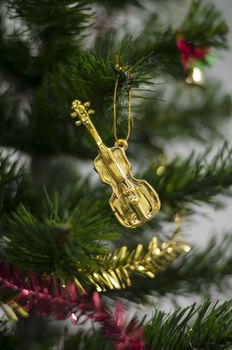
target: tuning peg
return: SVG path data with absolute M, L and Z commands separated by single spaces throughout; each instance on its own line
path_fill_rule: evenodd
M 72 107 L 73 109 L 77 108 L 80 104 L 80 101 L 76 100 L 75 99 L 72 103 Z
M 90 102 L 88 101 L 84 103 L 84 107 L 87 108 L 91 107 L 90 106 Z
M 70 114 L 72 118 L 74 118 L 78 115 L 77 114 L 75 111 Z
M 91 115 L 95 114 L 95 110 L 91 109 L 88 111 L 89 116 L 90 115 Z
M 83 123 L 80 121 L 81 120 L 75 122 L 76 127 L 77 126 L 79 126 Z

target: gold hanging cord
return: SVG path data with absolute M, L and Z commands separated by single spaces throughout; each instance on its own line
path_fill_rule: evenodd
M 115 83 L 114 92 L 113 104 L 114 106 L 114 137 L 117 145 L 122 145 L 127 148 L 127 142 L 129 139 L 131 131 L 131 89 L 129 86 L 128 91 L 128 126 L 127 135 L 125 139 L 123 140 L 118 138 L 117 133 L 117 99 L 118 85 L 121 71 L 128 75 L 130 75 L 130 73 L 128 67 L 124 67 L 120 65 L 119 55 L 115 55 L 115 69 L 119 72 L 117 75 Z

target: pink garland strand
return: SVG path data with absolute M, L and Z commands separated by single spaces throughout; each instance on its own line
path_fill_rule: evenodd
M 12 291 L 15 296 L 9 301 L 15 302 L 20 306 L 24 308 L 27 312 L 31 311 L 39 317 L 50 316 L 57 320 L 71 319 L 72 323 L 77 324 L 82 324 L 89 319 L 99 323 L 102 328 L 102 332 L 105 337 L 112 342 L 116 350 L 145 350 L 145 344 L 143 340 L 143 328 L 138 326 L 137 322 L 134 318 L 126 326 L 124 320 L 124 309 L 122 303 L 117 303 L 114 314 L 111 313 L 104 305 L 97 291 L 92 296 L 80 294 L 75 284 L 71 282 L 66 285 L 61 285 L 56 277 L 52 277 L 46 276 L 41 278 L 31 271 L 26 277 L 22 271 L 3 262 L 0 262 L 0 293 Z

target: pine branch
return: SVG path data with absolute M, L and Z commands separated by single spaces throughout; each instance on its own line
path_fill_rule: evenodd
M 89 8 L 91 1 L 84 0 L 77 3 L 72 0 L 62 2 L 46 1 L 38 2 L 31 0 L 26 1 L 16 0 L 10 0 L 6 5 L 11 20 L 10 25 L 14 26 L 15 22 L 20 21 L 21 25 L 14 28 L 14 32 L 11 36 L 7 32 L 5 23 L 0 18 L 0 47 L 1 51 L 0 66 L 3 70 L 4 78 L 10 81 L 18 88 L 19 92 L 25 91 L 38 86 L 46 75 L 50 71 L 59 63 L 68 61 L 71 55 L 74 57 L 78 54 L 83 37 L 83 33 L 89 25 L 89 21 L 94 17 Z
M 159 55 L 159 59 L 158 64 L 163 73 L 168 73 L 177 78 L 183 78 L 184 72 L 180 62 L 180 57 L 176 47 L 176 36 L 179 31 L 182 33 L 188 42 L 196 46 L 213 48 L 218 49 L 223 49 L 227 47 L 226 38 L 228 31 L 228 27 L 219 10 L 211 3 L 203 2 L 199 0 L 192 0 L 190 8 L 185 18 L 178 28 L 169 27 L 165 30 L 160 31 L 160 25 L 157 21 L 158 17 L 151 18 L 147 25 L 147 29 L 150 39 L 149 46 L 153 44 L 153 52 L 157 55 Z
M 48 1 L 44 0 L 39 3 L 35 0 L 11 0 L 8 5 L 10 11 L 12 11 L 12 18 L 18 17 L 23 20 L 27 27 L 31 37 L 36 45 L 39 49 L 39 54 L 37 58 L 37 69 L 41 64 L 43 69 L 56 65 L 58 61 L 66 61 L 67 57 L 77 49 L 83 36 L 83 33 L 89 24 L 89 22 L 93 15 L 90 7 L 91 1 L 87 0 L 82 0 L 77 3 L 76 1 L 70 0 L 55 2 L 51 0 Z
M 17 86 L 20 91 L 27 86 L 27 84 L 33 85 L 36 80 L 36 75 L 33 74 L 36 72 L 32 72 L 31 68 L 32 58 L 30 54 L 30 47 L 28 42 L 19 37 L 16 30 L 12 36 L 7 35 L 5 26 L 3 24 L 4 11 L 0 17 L 0 49 L 1 53 L 0 58 L 0 63 L 1 73 L 5 79 L 9 81 L 13 81 L 15 86 Z
M 166 290 L 168 292 L 178 293 L 178 290 L 184 293 L 198 293 L 207 295 L 211 293 L 211 290 L 216 290 L 219 292 L 223 292 L 230 289 L 230 280 L 229 278 L 232 274 L 232 258 L 230 253 L 232 246 L 232 236 L 230 231 L 218 239 L 216 235 L 210 240 L 205 248 L 195 248 L 188 255 L 188 257 L 183 256 L 173 265 L 166 269 L 163 273 L 159 275 L 160 281 L 156 280 L 154 288 L 158 290 L 161 294 L 165 293 L 165 281 L 168 275 L 170 279 L 170 285 Z
M 201 202 L 216 206 L 220 204 L 219 198 L 214 197 L 218 194 L 231 195 L 230 188 L 232 184 L 232 152 L 225 143 L 213 158 L 209 161 L 206 160 L 210 150 L 209 148 L 203 155 L 196 156 L 194 151 L 187 159 L 183 160 L 178 157 L 168 164 L 161 164 L 157 165 L 143 176 L 154 184 L 156 189 L 160 196 L 164 209 L 166 205 L 174 212 L 183 209 L 183 206 L 192 203 L 201 203 Z M 157 170 L 161 165 L 162 169 Z
M 230 349 L 232 342 L 232 300 L 220 304 L 216 303 L 212 305 L 209 300 L 197 308 L 195 304 L 187 308 L 183 309 L 179 309 L 172 314 L 166 314 L 160 311 L 156 311 L 152 319 L 150 324 L 147 328 L 145 337 L 150 345 L 152 349 L 174 350 L 201 349 Z
M 112 112 L 113 91 L 117 73 L 114 68 L 115 64 L 114 51 L 110 57 L 104 58 L 98 57 L 91 51 L 81 54 L 66 65 L 61 65 L 54 71 L 47 75 L 42 83 L 36 90 L 34 96 L 31 106 L 31 113 L 24 111 L 27 115 L 28 122 L 21 131 L 22 138 L 19 138 L 14 132 L 14 128 L 12 128 L 12 136 L 9 143 L 15 144 L 18 140 L 16 146 L 25 152 L 42 153 L 48 154 L 60 152 L 71 153 L 84 157 L 92 157 L 97 154 L 91 139 L 81 137 L 83 134 L 82 128 L 76 128 L 73 123 L 70 117 L 71 103 L 75 98 L 91 101 L 93 107 L 96 111 L 95 122 L 99 131 L 104 137 L 104 141 L 112 140 L 112 123 L 108 121 L 104 123 L 102 122 L 103 118 L 108 119 Z M 128 86 L 138 86 L 142 84 L 150 85 L 155 69 L 152 60 L 148 57 L 139 55 L 139 51 L 135 56 L 135 48 L 133 39 L 128 37 L 121 44 L 117 52 L 120 56 L 122 60 L 122 65 L 130 66 L 131 76 L 121 73 L 119 84 L 119 88 L 120 94 L 119 99 L 123 100 L 127 93 Z M 118 120 L 125 121 L 125 115 Z M 5 138 L 3 134 L 2 141 L 3 146 Z M 69 64 L 72 64 L 72 69 L 70 70 Z M 78 139 L 78 144 L 74 141 Z
M 116 77 L 119 73 L 115 69 L 115 55 L 117 54 L 120 59 L 120 66 L 128 68 L 128 72 L 121 72 L 119 75 L 118 98 L 119 100 L 126 96 L 127 99 L 127 92 L 128 88 L 137 88 L 142 85 L 145 87 L 150 87 L 154 85 L 152 79 L 157 76 L 157 69 L 154 63 L 154 59 L 151 57 L 151 53 L 145 54 L 136 47 L 137 39 L 127 34 L 122 41 L 115 40 L 115 47 L 111 48 L 111 39 L 108 40 L 106 52 L 102 53 L 101 50 L 96 49 L 82 54 L 79 58 L 73 61 L 72 72 L 72 79 L 78 83 L 78 89 L 76 88 L 76 99 L 92 101 L 91 102 L 96 111 L 96 117 L 100 114 L 112 113 L 113 95 Z M 102 103 L 103 99 L 105 106 L 103 110 Z M 102 94 L 98 94 L 100 90 Z M 119 116 L 119 122 L 121 116 Z
M 161 35 L 160 26 L 153 18 L 148 24 L 149 35 L 145 35 L 146 31 L 137 38 L 130 38 L 127 34 L 121 44 L 112 36 L 103 51 L 95 49 L 77 56 L 75 37 L 80 38 L 77 34 L 83 26 L 83 21 L 89 20 L 86 11 L 87 1 L 80 2 L 72 8 L 73 1 L 60 4 L 42 2 L 39 7 L 35 4 L 35 0 L 11 0 L 9 6 L 14 8 L 18 16 L 26 21 L 33 38 L 39 37 L 43 44 L 37 44 L 39 53 L 37 58 L 29 69 L 32 75 L 40 76 L 38 88 L 35 92 L 30 113 L 23 111 L 27 116 L 28 123 L 21 128 L 20 137 L 13 126 L 10 139 L 1 134 L 2 145 L 15 146 L 28 153 L 42 153 L 47 154 L 59 152 L 71 153 L 83 157 L 90 157 L 94 156 L 92 141 L 81 137 L 83 131 L 75 130 L 69 118 L 70 104 L 76 98 L 84 100 L 90 100 L 97 112 L 95 120 L 101 134 L 105 136 L 106 143 L 111 139 L 112 131 L 112 123 L 102 123 L 103 117 L 109 119 L 108 115 L 112 113 L 112 98 L 116 73 L 114 69 L 114 53 L 120 54 L 122 65 L 129 67 L 131 73 L 129 77 L 121 74 L 119 86 L 119 101 L 123 100 L 129 87 L 138 88 L 145 85 L 150 88 L 151 84 L 151 78 L 157 77 L 157 68 L 168 70 L 165 65 L 170 64 L 170 72 L 179 71 L 180 76 L 184 75 L 176 45 L 176 29 L 169 28 Z M 216 47 L 222 47 L 225 40 L 226 28 L 217 11 L 214 7 L 194 1 L 192 7 L 201 14 L 201 20 L 207 14 L 207 26 L 211 25 L 212 33 L 206 32 L 206 37 Z M 192 29 L 183 27 L 184 34 L 191 37 Z M 122 112 L 123 117 L 119 115 L 119 121 L 125 122 L 125 117 Z M 25 63 L 28 59 L 26 52 L 22 56 Z M 162 58 L 161 62 L 157 62 L 157 53 Z M 186 23 L 192 15 L 193 8 L 188 15 Z M 198 35 L 194 34 L 193 40 L 197 41 Z M 65 48 L 66 43 L 69 48 L 70 54 Z M 152 32 L 153 25 L 158 33 Z M 152 41 L 147 43 L 145 37 Z M 62 65 L 57 63 L 62 59 Z M 78 139 L 78 145 L 73 141 Z M 205 26 L 202 22 L 201 30 Z M 69 71 L 72 64 L 72 72 Z M 17 54 L 12 56 L 17 58 Z M 198 33 L 199 37 L 203 37 Z
M 168 350 L 189 350 L 196 349 L 209 350 L 218 349 L 229 350 L 232 343 L 231 330 L 232 332 L 232 301 L 227 301 L 221 304 L 207 301 L 198 307 L 194 304 L 187 308 L 178 309 L 170 314 L 156 310 L 151 320 L 145 328 L 145 339 L 147 342 L 147 348 L 153 350 L 157 349 Z M 76 334 L 69 337 L 65 340 L 64 350 L 70 350 L 74 348 L 79 348 L 78 345 L 82 343 L 82 350 L 93 349 L 99 349 L 99 344 L 101 345 L 101 349 L 108 350 L 112 349 L 98 332 L 96 332 L 87 335 L 80 331 Z
M 8 145 L 16 145 L 25 152 L 47 153 L 64 152 L 76 154 L 82 157 L 90 157 L 94 156 L 92 141 L 81 137 L 83 131 L 74 129 L 70 119 L 68 121 L 71 102 L 76 98 L 83 100 L 90 100 L 96 112 L 95 121 L 100 133 L 104 136 L 106 142 L 110 141 L 112 133 L 112 123 L 102 123 L 102 118 L 112 114 L 112 98 L 116 73 L 114 69 L 114 53 L 119 54 L 123 65 L 129 67 L 131 73 L 130 77 L 121 74 L 119 88 L 120 93 L 119 100 L 123 100 L 129 87 L 138 88 L 145 85 L 150 89 L 151 79 L 157 75 L 157 58 L 156 53 L 162 54 L 162 62 L 165 62 L 165 54 L 159 46 L 154 51 L 154 43 L 149 43 L 146 49 L 140 46 L 145 44 L 144 37 L 157 38 L 157 35 L 142 35 L 137 38 L 131 38 L 126 36 L 120 45 L 116 44 L 119 40 L 110 39 L 108 44 L 100 45 L 93 51 L 83 53 L 76 58 L 75 49 L 69 56 L 68 62 L 53 69 L 46 70 L 47 75 L 35 93 L 28 125 L 21 131 L 22 137 L 20 141 L 16 133 L 8 141 Z M 176 57 L 178 69 L 183 73 L 175 42 L 176 31 L 169 28 L 167 32 L 171 39 L 161 40 L 162 44 L 167 46 L 168 52 L 168 57 Z M 125 122 L 125 114 L 119 115 L 119 121 Z M 44 4 L 41 11 L 41 17 L 48 8 Z M 175 63 L 171 61 L 171 70 L 175 73 Z M 25 10 L 28 16 L 37 16 L 37 12 L 30 14 Z M 169 53 L 172 46 L 175 51 L 175 55 Z M 21 1 L 15 1 L 22 6 L 30 6 L 26 3 L 22 5 Z M 148 23 L 149 34 L 152 30 L 151 23 Z M 62 13 L 63 8 L 58 8 L 57 12 Z M 215 34 L 219 30 L 215 23 Z M 99 50 L 99 46 L 104 46 L 105 50 Z M 72 73 L 68 66 L 72 64 Z M 78 140 L 78 145 L 75 144 L 74 139 Z M 6 137 L 2 136 L 3 144 Z M 49 44 L 49 54 L 52 46 Z M 20 14 L 24 16 L 24 9 Z M 58 46 L 62 50 L 62 45 Z M 44 58 L 47 53 L 43 53 Z
M 21 268 L 26 270 L 30 269 L 38 273 L 45 273 L 50 274 L 54 273 L 62 279 L 77 276 L 84 285 L 87 283 L 85 272 L 80 269 L 83 265 L 90 266 L 97 266 L 93 257 L 106 251 L 105 250 L 99 240 L 111 240 L 117 237 L 112 223 L 111 218 L 104 210 L 101 210 L 101 205 L 99 201 L 90 202 L 86 200 L 79 201 L 74 210 L 68 211 L 68 208 L 63 207 L 57 196 L 52 201 L 48 199 L 45 208 L 40 214 L 34 215 L 21 205 L 17 211 L 8 218 L 2 244 L 2 250 L 1 254 L 3 259 Z
M 76 279 L 83 290 L 95 289 L 99 292 L 115 289 L 122 289 L 131 286 L 131 276 L 138 275 L 145 277 L 153 278 L 169 264 L 175 260 L 184 252 L 188 252 L 190 247 L 173 239 L 161 245 L 155 237 L 151 242 L 148 247 L 144 249 L 142 244 L 138 244 L 136 248 L 130 251 L 125 245 L 113 252 L 106 252 L 99 240 L 115 238 L 113 222 L 110 215 L 106 215 L 103 202 L 103 208 L 97 200 L 92 203 L 80 201 L 74 209 L 70 196 L 66 206 L 65 197 L 55 196 L 52 201 L 48 198 L 42 211 L 37 207 L 37 217 L 21 206 L 7 221 L 2 242 L 2 259 L 25 270 L 30 269 L 37 273 L 55 274 L 60 278 L 65 280 Z
M 177 138 L 190 137 L 203 143 L 210 138 L 221 136 L 219 129 L 220 124 L 228 119 L 232 113 L 232 97 L 228 94 L 222 94 L 219 84 L 211 85 L 208 84 L 204 89 L 197 89 L 194 91 L 183 86 L 178 87 L 173 93 L 170 98 L 166 99 L 164 93 L 160 92 L 155 98 L 160 98 L 160 101 L 149 100 L 135 115 L 145 115 L 143 119 L 139 121 L 139 131 L 138 136 L 135 128 L 136 133 L 134 137 L 135 142 L 145 142 L 148 147 L 148 140 L 155 138 L 158 142 L 163 143 L 172 138 Z M 155 147 L 151 144 L 151 149 Z
M 223 49 L 227 48 L 227 41 L 226 37 L 228 33 L 228 27 L 219 10 L 211 2 L 203 2 L 199 0 L 192 0 L 188 13 L 181 23 L 177 27 L 164 24 L 160 19 L 156 12 L 152 13 L 150 17 L 146 16 L 146 20 L 143 31 L 137 38 L 135 42 L 135 46 L 139 52 L 146 56 L 150 54 L 160 74 L 169 74 L 175 78 L 183 80 L 185 73 L 180 61 L 180 55 L 176 46 L 177 32 L 183 34 L 187 41 L 195 46 L 208 47 L 211 49 Z M 102 53 L 107 51 L 107 47 L 105 37 L 111 37 L 111 49 L 116 41 L 116 35 L 117 31 L 103 31 L 99 37 L 97 37 L 95 45 L 101 49 Z
M 13 161 L 10 159 L 10 155 L 4 155 L 3 150 L 0 154 L 0 210 L 1 222 L 3 219 L 4 214 L 10 214 L 11 211 L 15 210 L 21 201 L 25 199 L 26 195 L 26 191 L 28 186 L 28 179 L 25 171 L 23 166 L 20 166 L 18 161 Z
M 25 120 L 22 116 L 22 104 L 19 97 L 15 93 L 14 89 L 10 88 L 5 91 L 3 86 L 3 91 L 0 95 L 0 113 L 1 117 L 0 122 L 0 145 L 6 147 L 10 147 L 15 149 L 22 150 L 26 148 L 28 137 L 27 133 L 25 129 Z M 23 116 L 26 118 L 26 115 Z
M 187 15 L 181 26 L 183 34 L 187 37 L 189 41 L 193 41 L 197 46 L 205 46 L 217 48 L 222 48 L 227 46 L 225 36 L 228 32 L 228 27 L 222 17 L 220 10 L 210 2 L 203 3 L 199 0 L 192 0 L 191 6 Z
M 227 232 L 220 241 L 216 236 L 211 239 L 205 248 L 194 248 L 187 255 L 183 255 L 174 263 L 170 265 L 153 280 L 152 281 L 148 280 L 136 279 L 130 288 L 130 289 L 123 293 L 124 297 L 130 300 L 143 300 L 144 295 L 153 294 L 155 293 L 157 296 L 171 294 L 177 295 L 178 294 L 200 294 L 209 297 L 212 291 L 225 292 L 223 291 L 230 290 L 231 286 L 229 277 L 232 275 L 232 260 L 231 256 L 232 240 L 231 232 Z

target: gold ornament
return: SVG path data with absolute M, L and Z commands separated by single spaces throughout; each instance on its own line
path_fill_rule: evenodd
M 152 187 L 144 180 L 139 180 L 134 178 L 131 173 L 131 165 L 126 157 L 125 150 L 127 147 L 127 139 L 117 139 L 114 147 L 108 148 L 103 142 L 92 122 L 89 116 L 95 112 L 91 109 L 87 109 L 90 107 L 90 102 L 82 103 L 76 99 L 72 104 L 73 113 L 70 114 L 74 118 L 78 117 L 80 119 L 76 123 L 76 125 L 84 124 L 97 145 L 99 152 L 98 156 L 94 161 L 94 167 L 103 182 L 111 186 L 113 192 L 109 201 L 111 207 L 115 215 L 121 224 L 128 228 L 134 228 L 139 226 L 153 218 L 160 208 L 160 203 L 158 195 Z
M 111 186 L 113 192 L 109 201 L 111 207 L 115 215 L 121 224 L 128 228 L 135 228 L 150 220 L 156 215 L 160 208 L 160 203 L 158 195 L 154 189 L 144 180 L 135 179 L 132 175 L 131 170 L 131 165 L 126 156 L 125 151 L 127 148 L 131 130 L 131 88 L 128 89 L 128 130 L 126 139 L 118 138 L 117 133 L 117 115 L 116 111 L 117 103 L 117 92 L 120 74 L 123 73 L 130 79 L 130 72 L 128 67 L 124 67 L 120 65 L 119 56 L 115 54 L 115 68 L 118 73 L 116 78 L 114 92 L 114 132 L 115 144 L 113 148 L 108 148 L 103 142 L 92 122 L 89 115 L 94 114 L 94 110 L 90 109 L 90 102 L 82 103 L 76 99 L 72 104 L 73 113 L 70 116 L 79 118 L 75 125 L 84 124 L 98 146 L 99 154 L 94 161 L 94 167 L 103 182 Z
M 90 283 L 95 287 L 98 292 L 103 292 L 109 290 L 115 290 L 124 289 L 132 285 L 130 274 L 137 274 L 145 277 L 154 278 L 158 273 L 166 268 L 166 266 L 178 258 L 182 253 L 190 251 L 190 246 L 171 238 L 170 242 L 165 242 L 160 245 L 157 238 L 155 236 L 149 244 L 147 249 L 144 249 L 143 244 L 138 244 L 136 248 L 130 252 L 126 246 L 124 246 L 118 249 L 114 252 L 110 252 L 105 255 L 96 257 L 99 263 L 99 270 L 90 272 L 86 271 L 86 276 Z
M 202 86 L 204 85 L 204 77 L 202 71 L 199 67 L 193 66 L 195 67 L 189 68 L 187 72 L 187 76 L 185 80 L 186 82 L 187 83 L 191 85 Z

